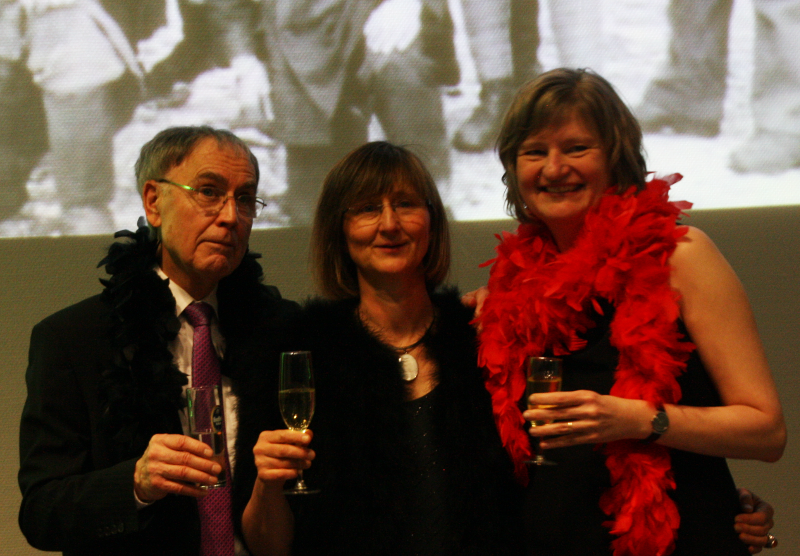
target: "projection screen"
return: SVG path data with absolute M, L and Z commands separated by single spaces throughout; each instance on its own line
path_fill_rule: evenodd
M 773 165 L 768 151 L 776 142 L 749 142 L 761 128 L 784 129 L 792 124 L 780 113 L 800 113 L 797 84 L 781 82 L 793 76 L 758 66 L 766 46 L 757 28 L 762 18 L 751 2 L 689 2 L 678 0 L 360 0 L 217 0 L 1 0 L 0 5 L 0 178 L 4 193 L 0 208 L 0 237 L 104 234 L 133 226 L 142 213 L 132 170 L 141 145 L 168 126 L 205 124 L 231 129 L 250 143 L 261 164 L 260 194 L 270 203 L 255 228 L 305 226 L 311 218 L 316 191 L 331 162 L 364 140 L 383 138 L 416 148 L 432 169 L 452 217 L 458 221 L 504 219 L 502 172 L 492 148 L 497 120 L 515 87 L 538 72 L 559 66 L 588 67 L 607 77 L 643 120 L 649 168 L 660 175 L 680 172 L 685 178 L 673 188 L 672 198 L 690 200 L 699 209 L 800 204 L 800 146 L 782 145 L 795 154 Z M 763 114 L 764 74 L 769 78 L 772 113 Z

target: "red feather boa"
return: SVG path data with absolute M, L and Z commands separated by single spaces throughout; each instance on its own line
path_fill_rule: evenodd
M 486 386 L 492 397 L 495 420 L 504 445 L 514 461 L 516 475 L 523 485 L 529 481 L 524 462 L 532 454 L 518 402 L 525 393 L 524 364 L 525 358 L 550 352 L 558 357 L 580 349 L 586 344 L 579 336 L 594 325 L 589 309 L 602 313 L 598 298 L 606 299 L 615 307 L 610 340 L 620 354 L 611 395 L 663 403 L 676 403 L 681 396 L 676 377 L 683 372 L 694 345 L 681 339 L 677 324 L 679 316 L 678 295 L 669 285 L 670 271 L 668 260 L 685 229 L 675 224 L 682 211 L 691 207 L 689 202 L 668 202 L 669 187 L 682 178 L 678 174 L 650 181 L 642 192 L 629 191 L 623 195 L 607 194 L 587 215 L 583 229 L 573 248 L 561 254 L 546 229 L 536 224 L 520 224 L 516 234 L 504 233 L 492 264 L 488 296 L 481 315 L 479 362 L 484 368 Z M 665 491 L 675 488 L 668 449 L 657 444 L 645 445 L 632 439 L 608 443 L 604 448 L 612 486 L 599 500 L 600 508 L 614 519 L 605 523 L 617 537 L 612 543 L 614 556 L 657 556 L 671 554 L 680 520 L 676 506 Z

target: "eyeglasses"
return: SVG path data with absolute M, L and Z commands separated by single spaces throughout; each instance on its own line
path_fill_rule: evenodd
M 239 216 L 250 219 L 258 217 L 262 210 L 266 205 L 265 201 L 250 194 L 228 195 L 226 191 L 210 185 L 203 185 L 198 188 L 195 188 L 165 179 L 157 179 L 156 182 L 168 184 L 179 187 L 189 192 L 192 197 L 199 206 L 208 216 L 219 214 L 223 209 L 228 199 L 234 199 L 237 212 Z
M 363 225 L 369 225 L 377 223 L 381 217 L 387 205 L 386 203 L 371 202 L 349 207 L 346 212 L 356 224 Z M 389 202 L 388 207 L 392 210 L 400 221 L 412 221 L 420 218 L 428 208 L 428 203 L 420 200 L 412 199 L 401 199 Z

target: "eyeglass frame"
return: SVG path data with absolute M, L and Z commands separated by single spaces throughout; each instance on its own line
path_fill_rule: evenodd
M 378 203 L 368 203 L 362 205 L 349 207 L 344 210 L 345 216 L 349 216 L 357 221 L 360 218 L 365 218 L 364 225 L 368 225 L 373 224 L 379 221 L 386 207 L 386 203 L 381 201 L 380 205 L 381 209 L 374 217 L 367 218 L 366 213 L 359 213 L 354 211 L 373 205 L 377 206 Z M 407 199 L 399 199 L 399 200 L 389 202 L 389 206 L 399 220 L 404 220 L 404 216 L 398 211 L 397 203 L 407 202 L 411 202 Z M 419 205 L 407 208 L 419 209 L 425 209 L 430 211 L 431 203 L 429 200 L 421 200 Z
M 267 204 L 264 200 L 253 195 L 245 194 L 239 195 L 225 195 L 222 203 L 216 211 L 201 207 L 209 216 L 214 215 L 218 215 L 224 208 L 229 199 L 233 199 L 237 214 L 238 215 L 245 218 L 254 219 L 258 217 Z M 252 216 L 247 214 L 242 214 L 237 198 L 244 196 L 251 197 L 255 200 L 254 207 L 255 212 Z M 197 195 L 202 195 L 199 189 L 172 181 L 165 178 L 161 178 L 152 180 L 158 183 L 163 183 L 179 187 Z M 221 191 L 221 189 L 209 185 L 203 187 L 208 187 Z

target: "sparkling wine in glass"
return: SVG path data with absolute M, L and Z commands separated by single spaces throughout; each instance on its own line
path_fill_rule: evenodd
M 225 487 L 227 483 L 228 461 L 225 434 L 224 415 L 220 385 L 186 388 L 189 435 L 211 447 L 213 454 L 211 459 L 222 467 L 217 483 L 211 485 L 197 485 L 204 490 Z
M 561 390 L 562 372 L 562 362 L 561 358 L 543 357 L 528 357 L 526 367 L 526 402 L 533 393 L 541 393 L 557 392 Z M 535 441 L 535 456 L 526 462 L 535 465 L 557 465 L 544 456 L 537 437 Z M 536 404 L 532 405 L 528 401 L 528 409 L 548 409 L 556 406 L 550 405 Z M 545 425 L 546 421 L 532 421 L 530 426 L 535 427 Z
M 282 417 L 287 427 L 292 430 L 303 431 L 308 429 L 315 410 L 315 393 L 312 364 L 311 353 L 307 351 L 281 352 L 279 386 L 279 406 Z M 304 481 L 302 470 L 298 470 L 298 480 L 293 488 L 285 490 L 283 494 L 315 494 L 320 490 L 309 489 Z

